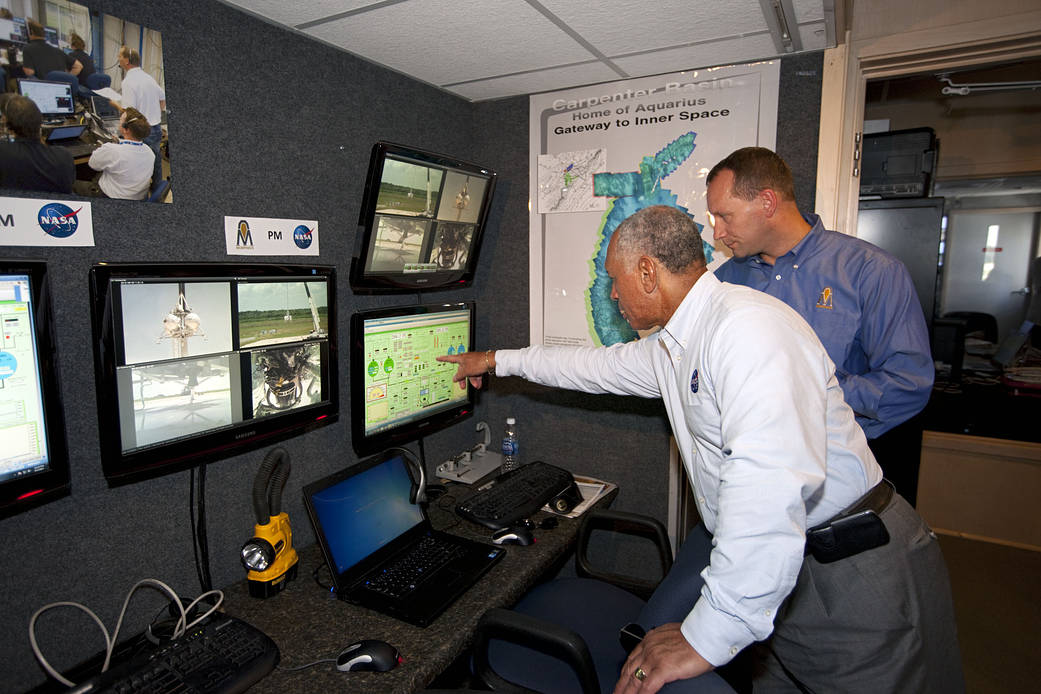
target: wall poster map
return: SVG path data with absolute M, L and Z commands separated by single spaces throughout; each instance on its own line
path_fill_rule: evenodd
M 610 300 L 611 284 L 602 268 L 610 236 L 621 221 L 643 207 L 665 203 L 683 209 L 701 226 L 707 254 L 713 268 L 726 258 L 714 250 L 705 207 L 705 177 L 713 165 L 737 148 L 753 145 L 775 148 L 779 71 L 779 60 L 760 63 L 688 71 L 530 96 L 530 230 L 531 344 L 596 346 L 628 341 L 637 337 Z

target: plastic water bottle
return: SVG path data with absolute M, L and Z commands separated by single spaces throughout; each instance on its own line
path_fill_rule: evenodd
M 519 464 L 518 454 L 519 454 L 518 442 L 515 425 L 515 420 L 512 416 L 506 419 L 506 425 L 502 442 L 502 459 L 501 472 L 505 473 L 517 468 Z

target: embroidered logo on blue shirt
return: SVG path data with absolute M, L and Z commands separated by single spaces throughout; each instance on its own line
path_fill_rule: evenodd
M 698 370 L 694 369 L 692 373 L 690 384 L 691 392 L 697 394 L 699 386 L 699 377 Z
M 833 306 L 832 290 L 830 287 L 826 287 L 821 290 L 817 301 L 816 308 L 832 310 Z

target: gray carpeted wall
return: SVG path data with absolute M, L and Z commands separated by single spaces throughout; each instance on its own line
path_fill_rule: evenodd
M 110 490 L 100 470 L 87 282 L 88 268 L 98 261 L 224 261 L 223 215 L 318 219 L 322 262 L 338 268 L 340 344 L 345 345 L 350 314 L 357 309 L 415 299 L 353 296 L 346 280 L 371 143 L 383 138 L 458 155 L 497 170 L 501 176 L 475 286 L 428 297 L 477 300 L 479 346 L 523 346 L 528 337 L 528 102 L 521 97 L 475 105 L 209 0 L 85 0 L 87 7 L 162 32 L 166 73 L 174 203 L 166 205 L 104 200 L 92 204 L 96 247 L 60 249 L 0 247 L 0 256 L 46 258 L 52 269 L 61 383 L 71 458 L 72 496 L 0 522 L 7 565 L 0 586 L 0 665 L 6 691 L 22 691 L 45 681 L 30 652 L 26 629 L 31 612 L 45 603 L 67 599 L 86 603 L 111 629 L 127 589 L 142 577 L 160 578 L 186 596 L 198 593 L 190 528 L 188 471 Z M 493 382 L 482 395 L 477 415 L 497 434 L 506 415 L 517 416 L 526 455 L 619 482 L 623 490 L 615 507 L 665 517 L 667 430 L 662 408 L 654 402 L 552 391 L 509 379 Z M 251 483 L 264 450 L 215 462 L 208 467 L 206 500 L 213 582 L 220 587 L 244 578 L 236 552 L 252 531 Z M 778 148 L 796 168 L 799 196 L 812 205 L 822 57 L 818 54 L 784 60 Z M 299 547 L 314 542 L 299 493 L 303 484 L 357 461 L 350 444 L 346 361 L 340 364 L 341 417 L 337 423 L 284 442 L 294 465 L 284 496 Z M 85 615 L 59 611 L 40 623 L 40 641 L 61 668 L 101 649 L 101 634 Z M 476 440 L 471 421 L 426 438 L 427 467 Z M 126 634 L 142 628 L 156 602 L 152 597 L 131 612 Z

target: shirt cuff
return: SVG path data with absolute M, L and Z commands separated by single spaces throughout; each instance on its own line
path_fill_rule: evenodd
M 516 368 L 516 356 L 520 350 L 499 349 L 495 351 L 495 361 L 494 374 L 498 377 L 511 376 L 517 373 L 511 369 Z
M 702 595 L 681 624 L 681 632 L 690 645 L 704 658 L 715 667 L 722 666 L 731 660 L 744 648 L 755 640 L 745 624 L 738 619 L 714 609 Z

